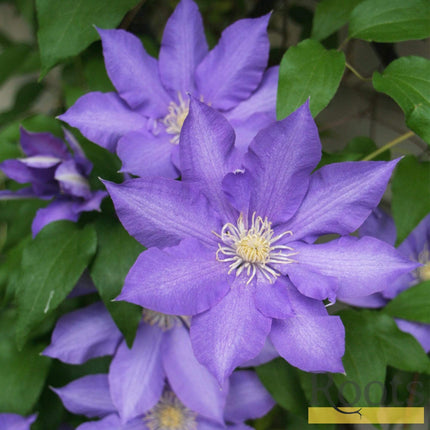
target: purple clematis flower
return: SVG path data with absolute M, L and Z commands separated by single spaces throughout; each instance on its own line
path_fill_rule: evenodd
M 268 15 L 259 18 L 239 20 L 224 30 L 217 46 L 209 52 L 206 40 L 201 16 L 197 6 L 192 0 L 181 0 L 166 25 L 160 50 L 158 61 L 147 54 L 138 38 L 123 30 L 98 30 L 101 37 L 107 73 L 118 92 L 106 93 L 95 92 L 84 95 L 64 114 L 58 117 L 81 131 L 84 136 L 103 147 L 118 154 L 123 163 L 122 171 L 141 176 L 162 176 L 174 178 L 179 176 L 178 144 L 180 131 L 189 110 L 189 93 L 226 115 L 234 126 L 239 147 L 243 150 L 257 131 L 275 120 L 278 66 L 266 70 L 269 52 L 269 42 L 267 33 Z
M 105 355 L 114 355 L 108 375 L 84 378 L 63 389 L 55 390 L 62 398 L 65 405 L 71 411 L 93 417 L 116 413 L 108 420 L 124 424 L 160 408 L 160 403 L 166 402 L 165 395 L 176 404 L 186 404 L 193 412 L 190 416 L 201 415 L 207 422 L 207 429 L 223 428 L 228 398 L 227 393 L 240 388 L 226 384 L 222 391 L 212 375 L 195 359 L 191 346 L 186 318 L 166 315 L 147 310 L 143 310 L 143 320 L 139 328 L 132 349 L 128 348 L 106 309 L 100 302 L 79 310 L 66 315 L 60 319 L 53 333 L 51 345 L 45 349 L 44 354 L 69 363 L 79 364 L 90 358 Z M 259 410 L 263 416 L 273 405 L 273 400 L 256 381 L 250 383 L 257 391 L 256 397 L 261 403 Z M 253 374 L 238 382 L 240 386 L 257 377 Z M 101 387 L 108 403 L 100 401 L 98 391 Z M 166 392 L 166 379 L 171 392 L 175 392 L 174 399 Z M 242 418 L 233 419 L 233 422 L 251 418 L 250 414 Z M 89 406 L 84 391 L 91 400 Z M 245 404 L 248 396 L 243 395 Z
M 60 139 L 49 133 L 31 133 L 22 128 L 20 141 L 22 149 L 26 157 L 6 160 L 0 164 L 0 169 L 10 178 L 20 183 L 31 183 L 29 187 L 14 192 L 7 190 L 0 191 L 0 199 L 32 198 L 53 199 L 47 207 L 38 210 L 32 224 L 33 237 L 46 225 L 53 221 L 64 220 L 77 221 L 81 212 L 99 210 L 101 202 L 106 195 L 106 191 L 91 191 L 87 178 L 92 169 L 92 163 L 87 159 L 78 142 L 68 131 L 64 130 L 65 138 L 73 152 L 72 154 L 65 143 Z
M 28 416 L 29 417 L 24 417 L 20 415 L 9 413 L 0 413 L 0 429 L 5 430 L 30 430 L 32 424 L 36 419 L 37 415 L 35 414 Z
M 361 307 L 378 308 L 385 306 L 388 302 L 404 290 L 422 282 L 430 280 L 430 213 L 420 223 L 400 245 L 397 250 L 403 255 L 413 261 L 422 264 L 412 272 L 399 277 L 384 290 L 380 292 L 364 297 L 346 300 L 350 304 Z M 376 208 L 360 228 L 358 233 L 362 236 L 373 236 L 390 244 L 394 245 L 397 235 L 396 228 L 393 219 L 385 212 L 381 208 Z M 422 346 L 426 352 L 430 352 L 430 324 L 414 322 L 401 319 L 395 319 L 399 329 L 413 335 Z
M 321 147 L 317 130 L 307 103 L 287 118 L 260 131 L 251 142 L 242 166 L 238 166 L 234 153 L 234 132 L 227 120 L 217 111 L 193 99 L 181 133 L 179 152 L 182 169 L 182 182 L 164 178 L 148 178 L 132 179 L 121 184 L 105 183 L 114 203 L 118 216 L 128 232 L 149 249 L 141 254 L 129 272 L 119 299 L 137 303 L 149 309 L 169 314 L 191 315 L 191 339 L 197 359 L 213 373 L 221 384 L 235 368 L 259 354 L 268 336 L 281 356 L 295 366 L 311 372 L 343 372 L 341 358 L 344 352 L 344 330 L 340 317 L 328 315 L 323 301 L 362 296 L 382 290 L 399 275 L 414 269 L 416 265 L 403 257 L 390 245 L 371 237 L 358 238 L 345 236 L 327 243 L 313 244 L 315 238 L 327 233 L 347 234 L 357 229 L 379 202 L 397 160 L 389 162 L 347 162 L 325 166 L 312 174 L 320 159 Z

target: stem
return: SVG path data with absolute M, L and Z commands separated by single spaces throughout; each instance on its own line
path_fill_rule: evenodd
M 350 39 L 348 36 L 346 39 L 344 39 L 337 49 L 337 51 L 342 51 L 342 49 L 346 46 Z
M 361 75 L 354 67 L 347 62 L 345 62 L 345 66 L 358 78 L 363 81 L 370 81 L 373 79 L 371 78 L 366 78 Z
M 362 161 L 366 161 L 371 160 L 380 154 L 394 146 L 406 140 L 414 135 L 415 133 L 411 131 L 409 131 L 384 145 L 364 158 L 363 159 Z

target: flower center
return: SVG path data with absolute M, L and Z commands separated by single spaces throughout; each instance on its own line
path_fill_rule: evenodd
M 249 278 L 246 284 L 249 284 L 255 276 L 258 269 L 272 284 L 280 274 L 269 264 L 288 264 L 294 262 L 290 257 L 296 254 L 291 247 L 283 245 L 275 245 L 279 240 L 286 235 L 291 235 L 292 231 L 286 231 L 274 237 L 274 232 L 268 219 L 257 216 L 255 212 L 252 214 L 251 226 L 248 226 L 248 222 L 241 213 L 237 221 L 237 225 L 230 223 L 225 224 L 222 229 L 220 234 L 215 233 L 223 242 L 218 244 L 218 249 L 216 253 L 216 260 L 222 262 L 229 262 L 229 274 L 235 270 L 238 277 L 245 269 Z
M 422 282 L 430 280 L 430 252 L 428 248 L 427 247 L 419 254 L 418 261 L 424 265 L 420 267 L 417 270 L 418 280 Z
M 157 405 L 148 412 L 143 419 L 150 430 L 197 430 L 196 414 L 185 407 L 173 392 L 169 391 L 165 391 Z
M 166 133 L 174 135 L 170 140 L 171 143 L 178 144 L 179 142 L 179 136 L 184 122 L 189 112 L 189 102 L 184 100 L 179 92 L 178 95 L 179 104 L 171 101 L 168 107 L 168 114 L 164 117 L 162 121 L 166 128 Z
M 183 324 L 189 325 L 189 317 L 182 317 L 171 315 L 169 315 L 147 309 L 142 310 L 142 317 L 143 321 L 150 325 L 155 325 L 159 327 L 164 331 L 166 331 Z

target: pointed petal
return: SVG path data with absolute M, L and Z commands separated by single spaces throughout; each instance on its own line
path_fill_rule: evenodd
M 31 187 L 25 187 L 27 188 L 22 188 L 16 191 L 4 190 L 0 190 L 0 200 L 11 200 L 20 199 L 35 198 L 37 197 Z
M 18 160 L 25 165 L 32 168 L 39 169 L 47 169 L 51 167 L 55 166 L 62 162 L 62 159 L 48 155 L 36 155 L 31 157 L 23 158 L 19 158 Z
M 203 365 L 198 362 L 194 355 L 191 345 L 190 336 L 188 331 L 185 327 L 181 326 L 173 329 L 167 332 L 163 350 L 163 363 L 169 385 L 185 406 L 201 415 L 222 425 L 224 422 L 224 410 L 226 399 L 227 389 L 221 390 L 216 380 Z
M 61 190 L 65 193 L 74 196 L 78 197 L 87 198 L 91 196 L 90 186 L 87 179 L 82 174 L 78 169 L 75 160 L 69 160 L 64 162 L 56 169 L 55 174 L 55 179 L 59 182 Z
M 426 353 L 430 352 L 430 324 L 419 323 L 405 320 L 401 319 L 394 319 L 399 329 L 414 336 L 424 349 Z
M 72 364 L 81 364 L 92 358 L 114 354 L 118 344 L 122 337 L 105 306 L 100 302 L 78 310 L 69 313 L 61 317 L 58 321 L 52 335 L 51 344 L 43 351 L 43 355 L 58 359 L 64 362 Z
M 393 170 L 399 160 L 389 162 L 378 162 L 373 161 L 337 163 L 326 165 L 313 174 L 306 197 L 294 217 L 288 224 L 288 229 L 293 232 L 293 238 L 297 240 L 309 237 L 311 242 L 319 235 L 331 233 L 348 234 L 354 231 L 362 224 L 379 202 L 385 190 Z
M 87 159 L 84 152 L 77 139 L 73 136 L 71 132 L 64 127 L 63 129 L 64 136 L 72 151 L 73 151 L 74 157 L 73 157 L 75 161 L 82 171 L 84 175 L 88 176 L 93 168 L 93 165 L 90 160 Z
M 263 217 L 267 216 L 270 222 L 277 223 L 288 220 L 297 210 L 307 190 L 311 172 L 316 167 L 321 155 L 321 146 L 316 126 L 309 109 L 309 103 L 305 104 L 285 119 L 277 122 L 260 131 L 250 144 L 249 151 L 245 157 L 245 168 L 249 170 L 254 179 L 255 185 L 251 198 L 250 211 L 254 212 Z
M 164 384 L 164 373 L 160 353 L 160 349 L 163 339 L 163 331 L 157 327 L 143 324 L 138 329 L 132 348 L 130 350 L 125 342 L 121 343 L 112 361 L 109 372 L 109 383 L 113 403 L 117 409 L 121 419 L 124 423 L 145 413 L 156 404 L 161 396 Z
M 165 116 L 167 113 L 167 108 L 170 102 L 170 98 L 163 87 L 159 78 L 157 60 L 147 54 L 140 41 L 137 37 L 130 33 L 123 30 L 109 30 L 97 29 L 102 39 L 103 52 L 107 72 L 112 82 L 118 91 L 119 95 L 133 109 L 139 108 L 139 111 L 156 118 Z
M 66 159 L 70 157 L 66 144 L 59 138 L 47 132 L 41 133 L 30 132 L 21 127 L 20 130 L 20 144 L 26 156 L 31 157 L 39 155 L 49 155 L 56 158 L 62 159 Z
M 206 312 L 193 317 L 190 331 L 193 349 L 198 360 L 209 369 L 221 385 L 236 367 L 257 356 L 263 347 L 271 325 L 271 319 L 264 316 L 255 308 L 252 285 L 246 285 L 247 278 L 241 275 L 235 281 L 228 294 L 215 306 Z
M 108 195 L 106 191 L 98 190 L 91 193 L 90 197 L 86 200 L 81 202 L 75 202 L 74 210 L 77 213 L 88 211 L 100 211 L 100 206 L 103 199 Z
M 119 185 L 107 181 L 103 181 L 114 203 L 118 217 L 128 232 L 146 247 L 156 246 L 161 248 L 178 244 L 183 238 L 194 237 L 210 245 L 216 244 L 216 237 L 211 231 L 219 232 L 222 226 L 221 222 L 197 187 L 192 184 L 162 178 L 131 179 Z
M 148 428 L 140 418 L 131 421 L 126 423 L 127 424 L 122 424 L 118 415 L 116 414 L 112 414 L 107 416 L 101 420 L 88 422 L 82 424 L 75 430 L 148 430 Z
M 397 234 L 395 225 L 393 220 L 385 211 L 378 207 L 377 206 L 366 220 L 361 226 L 358 231 L 360 236 L 371 236 L 388 243 L 394 246 L 396 239 Z
M 147 120 L 144 116 L 131 109 L 118 97 L 116 93 L 107 93 L 93 92 L 85 95 L 78 99 L 74 105 L 58 118 L 72 126 L 78 128 L 85 137 L 114 153 L 119 138 L 131 131 L 138 130 L 146 126 Z
M 256 367 L 271 361 L 272 360 L 277 357 L 279 357 L 279 354 L 273 345 L 269 338 L 267 338 L 265 344 L 259 354 L 254 358 L 243 363 L 240 367 L 246 368 L 249 367 Z
M 163 131 L 155 135 L 146 129 L 128 133 L 118 141 L 117 153 L 122 162 L 122 167 L 121 171 L 143 177 L 158 176 L 168 177 L 174 179 L 180 176 L 178 171 L 175 167 L 171 160 L 171 154 L 174 146 L 170 141 L 169 135 Z
M 61 388 L 51 388 L 61 399 L 66 409 L 75 414 L 82 415 L 89 417 L 100 417 L 115 412 L 115 409 L 110 396 L 108 378 L 106 374 L 96 374 L 92 375 L 88 375 L 73 381 L 67 385 Z
M 197 66 L 207 54 L 208 49 L 203 26 L 202 18 L 196 4 L 191 0 L 182 0 L 177 6 L 175 10 L 167 22 L 163 35 L 159 57 L 159 70 L 161 80 L 165 88 L 169 90 L 173 96 L 179 91 L 183 94 L 189 92 L 194 93 L 194 73 Z
M 282 320 L 277 320 L 273 321 L 270 337 L 275 347 L 283 358 L 292 365 L 308 372 L 344 372 L 342 361 L 342 357 L 345 349 L 345 331 L 340 317 L 334 316 L 319 317 L 310 314 L 306 315 L 299 315 Z
M 338 283 L 337 298 L 341 300 L 349 297 L 366 296 L 384 289 L 399 276 L 416 268 L 417 264 L 405 258 L 394 248 L 390 245 L 371 237 L 364 237 L 360 239 L 353 237 L 342 237 L 328 243 L 315 245 L 311 245 L 298 242 L 290 243 L 297 253 L 294 258 L 303 268 L 317 273 L 323 276 L 335 278 Z M 292 265 L 288 265 L 285 271 L 289 271 Z
M 257 309 L 264 315 L 268 317 L 282 319 L 292 315 L 293 312 L 289 298 L 287 289 L 284 282 L 280 279 L 273 284 L 269 283 L 266 279 L 258 279 L 257 287 L 254 298 Z
M 19 160 L 15 159 L 9 159 L 0 163 L 0 168 L 3 173 L 9 178 L 17 182 L 22 184 L 34 182 L 32 181 L 36 179 L 35 172 L 26 165 Z
M 185 239 L 177 246 L 161 250 L 153 248 L 141 253 L 136 262 L 132 267 L 127 275 L 123 289 L 118 299 L 125 300 L 162 313 L 181 315 L 193 315 L 206 310 L 222 299 L 229 289 L 233 275 L 228 275 L 224 264 L 217 261 L 215 257 L 216 249 L 207 248 L 194 239 Z
M 368 296 L 361 297 L 347 298 L 343 298 L 342 301 L 353 306 L 359 307 L 372 308 L 381 308 L 387 304 L 387 299 L 380 293 L 375 293 Z
M 225 175 L 231 171 L 232 167 L 234 143 L 234 132 L 230 124 L 220 113 L 208 106 L 192 98 L 190 102 L 190 110 L 181 132 L 179 152 L 182 180 L 196 182 L 213 206 L 220 213 L 225 213 L 231 221 L 235 221 L 238 214 L 228 205 L 221 184 Z
M 22 416 L 17 414 L 7 413 L 0 413 L 0 428 L 4 430 L 29 430 L 32 423 L 36 420 L 37 414 L 34 414 L 27 417 Z
M 270 15 L 252 19 L 245 19 L 237 21 L 224 30 L 218 44 L 205 58 L 198 67 L 196 73 L 196 82 L 199 93 L 203 96 L 203 100 L 215 108 L 223 110 L 231 109 L 244 99 L 248 98 L 260 83 L 268 60 L 269 48 L 269 42 L 267 32 L 267 26 Z

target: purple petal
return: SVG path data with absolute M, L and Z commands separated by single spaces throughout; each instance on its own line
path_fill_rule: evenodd
M 164 373 L 161 359 L 160 350 L 163 339 L 163 331 L 157 327 L 143 324 L 138 329 L 132 348 L 130 350 L 125 342 L 121 343 L 112 361 L 109 372 L 109 382 L 112 399 L 114 404 L 117 409 L 123 423 L 124 423 L 145 413 L 157 403 L 161 396 L 164 384 Z
M 85 137 L 112 152 L 114 152 L 118 141 L 122 136 L 131 131 L 138 130 L 145 127 L 147 122 L 147 118 L 132 110 L 120 99 L 116 93 L 107 93 L 93 92 L 85 95 L 78 99 L 74 105 L 58 118 L 72 126 L 78 128 Z
M 265 415 L 274 407 L 275 403 L 270 395 L 260 381 L 256 373 L 251 371 L 234 371 L 230 378 L 230 386 L 225 413 L 225 419 L 230 422 L 239 423 L 249 419 L 256 419 Z
M 31 157 L 23 158 L 19 158 L 18 160 L 25 165 L 32 168 L 39 169 L 46 169 L 57 165 L 62 162 L 62 159 L 48 155 L 36 155 Z
M 118 299 L 125 300 L 162 313 L 181 315 L 193 315 L 206 310 L 221 300 L 229 290 L 233 275 L 228 275 L 224 265 L 215 259 L 216 248 L 207 248 L 194 239 L 185 239 L 177 246 L 161 250 L 153 248 L 141 253 L 127 275 L 123 289 Z
M 265 363 L 269 362 L 280 355 L 278 353 L 269 338 L 267 338 L 265 344 L 259 354 L 254 358 L 243 363 L 240 367 L 256 367 Z
M 294 239 L 298 240 L 306 237 L 312 241 L 319 235 L 330 233 L 347 234 L 352 232 L 360 226 L 378 204 L 385 190 L 393 169 L 399 160 L 388 162 L 349 162 L 329 164 L 323 167 L 313 174 L 306 197 L 294 217 L 288 224 L 288 230 L 292 230 Z
M 25 187 L 27 188 L 23 188 L 16 191 L 4 190 L 0 190 L 0 200 L 12 200 L 19 199 L 34 198 L 38 197 L 30 187 Z
M 116 411 L 110 396 L 107 374 L 96 374 L 94 375 L 88 375 L 73 381 L 67 385 L 61 388 L 51 388 L 61 399 L 65 407 L 72 413 L 89 417 L 101 417 Z
M 277 122 L 259 132 L 250 145 L 249 150 L 245 158 L 245 168 L 249 170 L 255 181 L 255 187 L 251 196 L 250 210 L 263 217 L 267 216 L 270 222 L 277 223 L 288 220 L 297 210 L 307 190 L 311 171 L 316 167 L 321 155 L 321 147 L 317 129 L 310 112 L 308 103 L 305 104 L 285 119 Z
M 250 175 L 249 171 L 245 171 L 239 169 L 234 172 L 227 174 L 222 181 L 222 188 L 229 202 L 237 211 L 242 212 L 246 215 L 248 214 L 249 202 L 253 188 L 252 178 Z
M 28 168 L 25 164 L 18 160 L 14 159 L 4 160 L 0 165 L 0 168 L 7 177 L 19 183 L 30 183 L 36 179 L 34 170 Z
M 109 30 L 97 29 L 101 37 L 106 68 L 109 77 L 116 88 L 121 98 L 133 109 L 139 108 L 139 111 L 144 112 L 151 116 L 158 118 L 166 115 L 170 99 L 162 85 L 158 73 L 157 60 L 147 54 L 140 41 L 137 37 L 130 33 L 123 30 Z
M 216 244 L 216 237 L 211 231 L 221 231 L 221 222 L 197 187 L 193 185 L 164 178 L 130 179 L 120 185 L 106 181 L 103 181 L 114 203 L 118 217 L 128 232 L 146 247 L 156 246 L 160 248 L 177 244 L 184 238 L 193 237 L 211 245 Z
M 299 315 L 282 320 L 277 320 L 273 321 L 270 337 L 275 347 L 283 358 L 293 365 L 307 372 L 345 372 L 341 361 L 345 348 L 345 331 L 340 317 L 336 316 L 330 316 L 322 317 L 309 315 Z
M 209 369 L 221 385 L 236 367 L 253 358 L 262 350 L 271 325 L 271 319 L 264 316 L 256 309 L 253 296 L 254 290 L 253 285 L 246 285 L 246 276 L 237 277 L 228 294 L 214 307 L 203 313 L 193 317 L 190 332 L 194 351 L 198 360 Z
M 86 200 L 81 202 L 75 202 L 74 211 L 77 213 L 88 211 L 94 211 L 92 210 L 100 211 L 100 206 L 103 199 L 108 196 L 107 191 L 99 190 L 91 193 L 90 197 Z
M 424 349 L 426 353 L 430 352 L 430 324 L 419 323 L 405 320 L 401 319 L 395 319 L 396 322 L 399 329 L 414 336 Z
M 202 19 L 197 6 L 192 0 L 182 0 L 177 6 L 175 10 L 167 22 L 163 35 L 159 57 L 159 71 L 161 80 L 165 88 L 169 90 L 172 96 L 176 96 L 178 91 L 184 94 L 195 91 L 194 84 L 194 73 L 197 66 L 203 59 L 208 51 L 203 25 Z
M 78 197 L 88 198 L 91 194 L 89 184 L 86 178 L 78 169 L 75 160 L 69 160 L 64 162 L 56 169 L 55 174 L 55 179 L 60 183 L 60 187 L 63 192 L 70 195 Z
M 353 306 L 359 307 L 372 308 L 380 308 L 386 305 L 387 301 L 381 293 L 375 293 L 368 296 L 343 299 L 342 301 Z
M 67 129 L 63 127 L 63 131 L 65 138 L 68 143 L 74 154 L 74 159 L 79 167 L 80 167 L 83 173 L 87 176 L 89 175 L 92 169 L 93 165 L 86 157 L 85 154 L 76 138 Z
M 232 170 L 232 155 L 234 147 L 234 131 L 228 122 L 221 114 L 210 107 L 192 98 L 190 102 L 190 110 L 181 132 L 179 153 L 182 176 L 182 180 L 196 182 L 218 212 L 225 213 L 231 221 L 236 221 L 237 215 L 227 203 L 221 184 L 224 176 Z
M 27 417 L 24 417 L 20 415 L 9 413 L 0 413 L 0 428 L 3 430 L 29 430 L 32 423 L 36 420 L 37 414 L 34 414 Z
M 47 155 L 64 160 L 70 158 L 70 156 L 66 144 L 59 138 L 49 133 L 38 133 L 30 132 L 21 127 L 20 130 L 20 143 L 23 150 L 27 157 L 31 157 L 41 155 Z
M 417 264 L 401 256 L 395 248 L 383 242 L 371 237 L 364 237 L 360 239 L 353 237 L 342 237 L 328 243 L 316 245 L 312 245 L 296 242 L 290 245 L 298 253 L 293 258 L 298 262 L 287 266 L 286 270 L 288 273 L 293 264 L 300 264 L 304 269 L 318 273 L 323 276 L 336 278 L 338 282 L 337 298 L 341 300 L 348 297 L 367 296 L 384 289 L 399 276 L 416 268 Z
M 149 430 L 147 426 L 144 423 L 141 418 L 135 419 L 124 424 L 122 424 L 120 419 L 117 414 L 112 414 L 107 416 L 101 420 L 84 423 L 75 430 Z
M 273 284 L 269 283 L 266 279 L 258 279 L 257 286 L 254 298 L 256 307 L 262 314 L 268 317 L 282 319 L 292 315 L 293 313 L 286 286 L 282 279 L 279 280 Z
M 180 176 L 177 170 L 171 160 L 171 154 L 174 146 L 170 141 L 169 135 L 163 131 L 155 135 L 147 129 L 128 133 L 118 141 L 117 153 L 122 162 L 122 167 L 121 171 L 143 177 L 156 176 L 161 176 L 174 179 Z
M 366 220 L 361 226 L 358 231 L 360 236 L 371 236 L 388 243 L 394 246 L 397 234 L 395 225 L 393 219 L 381 209 L 377 207 L 372 212 Z
M 74 222 L 78 220 L 79 216 L 74 209 L 74 202 L 71 200 L 62 200 L 58 199 L 51 202 L 46 208 L 42 208 L 37 211 L 32 223 L 32 233 L 34 238 L 44 226 L 52 222 L 60 220 L 68 220 Z
M 122 337 L 105 306 L 100 301 L 85 308 L 74 311 L 62 316 L 58 321 L 52 335 L 51 344 L 43 351 L 43 355 L 58 359 L 64 362 L 72 364 L 81 364 L 92 358 L 114 354 L 118 344 Z
M 399 252 L 408 257 L 413 258 L 417 260 L 420 258 L 420 254 L 426 249 L 428 249 L 430 242 L 430 214 L 421 220 L 421 221 L 414 229 L 408 237 L 402 242 L 398 248 Z
M 259 18 L 239 20 L 224 30 L 218 44 L 205 58 L 198 67 L 196 73 L 196 82 L 199 93 L 205 102 L 218 109 L 225 110 L 231 109 L 250 96 L 260 83 L 267 63 L 270 46 L 267 33 L 267 26 L 270 16 L 269 14 Z
M 221 390 L 216 380 L 203 365 L 198 362 L 194 355 L 191 345 L 190 336 L 188 330 L 181 326 L 173 329 L 167 332 L 163 350 L 163 362 L 169 385 L 184 405 L 190 409 L 205 417 L 221 424 L 224 424 L 224 410 L 226 399 L 226 389 Z

